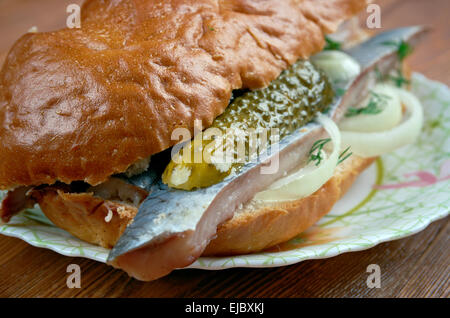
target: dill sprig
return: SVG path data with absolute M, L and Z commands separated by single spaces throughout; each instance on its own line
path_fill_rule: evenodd
M 346 91 L 346 89 L 338 87 L 338 88 L 335 89 L 335 92 L 338 97 L 343 97 L 341 96 L 345 95 Z
M 413 50 L 412 46 L 408 43 L 402 40 L 402 41 L 399 42 L 395 41 L 387 41 L 382 43 L 382 44 L 396 47 L 397 49 L 397 54 L 398 58 L 401 62 L 408 56 L 413 52 Z
M 413 52 L 413 50 L 412 46 L 408 43 L 402 40 L 403 41 L 387 41 L 382 43 L 382 44 L 396 47 L 397 56 L 400 63 L 403 63 L 404 59 L 408 56 Z M 395 76 L 389 76 L 389 80 L 390 79 L 394 82 L 396 86 L 400 88 L 404 85 L 405 85 L 409 84 L 409 80 L 405 78 L 402 71 L 402 67 L 400 66 L 397 70 L 397 75 Z
M 390 99 L 390 97 L 386 95 L 376 93 L 372 91 L 369 93 L 371 94 L 371 98 L 369 100 L 368 104 L 364 107 L 361 108 L 351 107 L 346 111 L 345 117 L 351 117 L 356 116 L 362 114 L 369 114 L 371 115 L 380 113 L 382 110 L 381 106 L 385 104 L 388 99 Z
M 308 163 L 315 161 L 315 166 L 319 166 L 323 159 L 322 155 L 322 151 L 324 147 L 327 143 L 331 141 L 330 137 L 325 139 L 321 139 L 316 141 L 311 148 L 311 149 L 309 153 L 309 158 Z
M 333 40 L 327 36 L 325 36 L 326 45 L 325 46 L 324 50 L 340 50 L 342 45 L 341 43 Z
M 404 77 L 403 73 L 401 70 L 397 70 L 397 75 L 390 75 L 389 78 L 394 82 L 397 87 L 402 88 L 404 84 L 405 85 L 409 85 L 410 83 L 410 81 Z
M 346 148 L 339 156 L 338 165 L 344 161 L 348 158 L 353 154 L 352 152 L 348 153 L 347 154 L 348 150 L 349 152 L 350 146 Z
M 311 148 L 310 152 L 309 153 L 309 158 L 308 163 L 315 161 L 315 166 L 319 166 L 323 159 L 322 154 L 323 149 L 327 143 L 331 142 L 331 138 L 327 138 L 325 139 L 321 139 L 316 141 Z M 349 145 L 339 156 L 338 159 L 338 165 L 350 157 L 353 153 L 348 151 L 350 150 L 350 146 Z

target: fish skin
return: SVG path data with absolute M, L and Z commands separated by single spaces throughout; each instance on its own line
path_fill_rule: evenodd
M 386 43 L 391 41 L 396 42 L 404 41 L 409 43 L 414 48 L 429 31 L 429 28 L 425 26 L 411 26 L 409 27 L 398 28 L 389 31 L 383 32 L 371 38 L 359 45 L 345 51 L 357 60 L 360 65 L 364 68 L 374 67 L 373 66 L 379 59 L 396 52 L 394 47 L 391 45 L 386 45 Z
M 145 175 L 140 175 L 129 181 L 137 186 L 137 180 L 141 177 L 140 184 L 145 184 L 146 189 L 150 190 L 150 194 L 141 205 L 133 223 L 129 225 L 109 254 L 107 262 L 115 267 L 121 267 L 118 259 L 131 252 L 167 241 L 168 238 L 179 237 L 195 232 L 202 218 L 219 201 L 231 211 L 224 214 L 232 215 L 241 201 L 236 201 L 235 194 L 229 189 L 244 189 L 246 180 L 253 180 L 247 176 L 254 175 L 256 170 L 271 159 L 273 155 L 265 154 L 256 162 L 247 163 L 238 174 L 229 176 L 221 182 L 210 187 L 193 191 L 187 191 L 168 188 L 152 171 L 147 180 Z M 415 26 L 388 31 L 374 37 L 358 46 L 347 51 L 352 56 L 361 64 L 362 73 L 354 80 L 341 86 L 347 91 L 343 96 L 335 98 L 328 113 L 336 122 L 340 119 L 353 101 L 364 98 L 362 92 L 368 93 L 368 89 L 376 80 L 373 70 L 378 67 L 381 73 L 385 73 L 397 63 L 393 57 L 396 53 L 394 47 L 382 43 L 388 41 L 405 41 L 414 46 L 421 37 L 426 33 L 427 29 L 420 26 Z M 307 140 L 311 140 L 323 134 L 323 128 L 314 121 L 281 140 L 279 145 L 280 157 L 293 151 L 294 146 L 305 145 Z M 266 182 L 253 185 L 253 192 L 257 192 L 275 180 L 280 175 L 265 175 Z M 157 278 L 158 274 L 154 277 L 147 275 L 138 275 L 123 268 L 137 278 L 147 280 Z M 181 263 L 179 265 L 165 270 L 166 274 L 175 268 L 190 265 Z M 197 250 L 194 256 L 185 258 L 192 262 L 200 255 Z M 213 235 L 202 242 L 205 247 Z M 302 152 L 303 156 L 309 148 L 303 147 Z M 309 129 L 303 133 L 304 128 Z

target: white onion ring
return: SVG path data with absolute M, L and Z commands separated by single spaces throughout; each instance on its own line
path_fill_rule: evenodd
M 414 142 L 420 133 L 423 123 L 423 110 L 420 101 L 411 93 L 402 89 L 395 88 L 402 104 L 407 108 L 409 115 L 404 121 L 394 128 L 386 131 L 376 132 L 363 132 L 341 131 L 343 147 L 351 146 L 351 151 L 356 154 L 362 157 L 372 157 L 381 155 L 387 153 L 403 146 Z
M 278 180 L 270 186 L 267 190 L 260 192 L 255 195 L 254 199 L 258 201 L 273 202 L 284 202 L 298 199 L 309 196 L 316 191 L 332 177 L 338 162 L 341 143 L 341 135 L 339 130 L 335 123 L 329 118 L 323 115 L 319 115 L 317 121 L 323 125 L 325 129 L 331 137 L 333 144 L 333 150 L 329 157 L 324 160 L 318 167 L 303 167 L 291 174 Z
M 347 81 L 355 77 L 360 74 L 361 68 L 358 62 L 354 58 L 347 54 L 341 51 L 333 50 L 325 50 L 311 57 L 311 62 L 317 67 L 324 71 L 328 77 L 335 81 Z
M 377 84 L 372 91 L 377 94 L 384 95 L 389 97 L 386 101 L 384 109 L 379 114 L 361 114 L 351 117 L 346 117 L 341 120 L 338 127 L 343 131 L 362 132 L 372 132 L 383 131 L 394 128 L 396 126 L 402 121 L 402 109 L 400 99 L 396 88 L 385 84 Z M 371 96 L 368 96 L 363 103 L 363 105 L 367 105 L 369 103 Z

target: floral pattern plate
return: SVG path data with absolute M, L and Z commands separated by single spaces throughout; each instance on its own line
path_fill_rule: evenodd
M 351 189 L 335 206 L 332 211 L 313 227 L 292 240 L 257 254 L 229 257 L 202 257 L 192 264 L 190 268 L 217 270 L 235 267 L 271 267 L 287 265 L 310 259 L 327 258 L 346 252 L 364 250 L 382 242 L 398 239 L 419 232 L 432 222 L 441 218 L 448 216 L 450 203 L 450 91 L 448 87 L 440 83 L 432 81 L 419 74 L 414 74 L 412 80 L 412 91 L 422 102 L 425 114 L 424 130 L 416 144 L 404 147 L 377 160 L 375 164 L 361 174 Z M 9 224 L 0 225 L 0 233 L 9 236 L 17 237 L 35 246 L 50 249 L 64 255 L 88 258 L 102 262 L 106 261 L 109 250 L 81 241 L 67 232 L 56 227 L 45 217 L 38 208 L 27 210 L 13 218 Z

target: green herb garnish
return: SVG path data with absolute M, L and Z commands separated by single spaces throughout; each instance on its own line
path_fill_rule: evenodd
M 403 41 L 398 42 L 394 41 L 387 41 L 382 43 L 382 44 L 396 47 L 397 49 L 398 60 L 402 61 L 413 52 L 413 49 L 410 44 L 402 40 Z
M 308 163 L 315 161 L 315 166 L 319 166 L 323 159 L 322 155 L 322 151 L 325 145 L 331 141 L 330 137 L 325 139 L 321 139 L 316 141 L 313 145 L 309 153 L 309 158 Z M 344 161 L 348 158 L 354 153 L 350 152 L 349 153 L 350 146 L 349 146 L 339 155 L 338 160 L 338 165 Z
M 340 50 L 342 44 L 339 42 L 333 40 L 327 36 L 325 36 L 326 45 L 324 49 L 325 50 Z
M 335 92 L 338 97 L 339 97 L 343 96 L 346 92 L 346 90 L 342 88 L 339 88 L 339 87 L 335 89 Z
M 397 42 L 399 41 L 387 41 L 382 43 L 382 44 L 396 47 L 397 48 L 397 52 L 398 60 L 399 60 L 401 64 L 405 58 L 410 55 L 413 51 L 413 50 L 412 46 L 408 43 L 402 40 L 403 41 Z M 405 78 L 402 71 L 402 67 L 400 66 L 397 70 L 397 76 L 389 76 L 389 80 L 390 79 L 395 83 L 397 87 L 401 88 L 404 85 L 409 84 L 409 80 Z
M 397 70 L 397 74 L 396 76 L 390 75 L 389 78 L 394 82 L 397 87 L 401 88 L 404 86 L 402 85 L 406 85 L 410 84 L 410 81 L 404 77 L 403 73 L 399 70 Z
M 352 152 L 348 153 L 347 154 L 348 150 L 349 152 L 350 146 L 348 147 L 340 154 L 339 159 L 337 164 L 339 165 L 341 163 L 351 156 L 353 154 Z
M 319 166 L 323 159 L 322 156 L 322 152 L 323 148 L 327 143 L 331 141 L 330 137 L 325 139 L 321 139 L 316 141 L 313 145 L 309 153 L 309 158 L 308 163 L 315 161 L 315 166 Z
M 376 92 L 370 91 L 371 97 L 367 105 L 367 106 L 361 108 L 351 107 L 346 111 L 345 117 L 351 117 L 356 116 L 362 114 L 369 114 L 371 115 L 380 113 L 382 110 L 381 106 L 385 104 L 388 99 L 390 99 L 390 97 L 386 95 L 382 94 L 374 93 Z
M 215 29 L 213 27 L 209 26 L 208 25 L 208 29 L 211 31 L 215 31 Z

